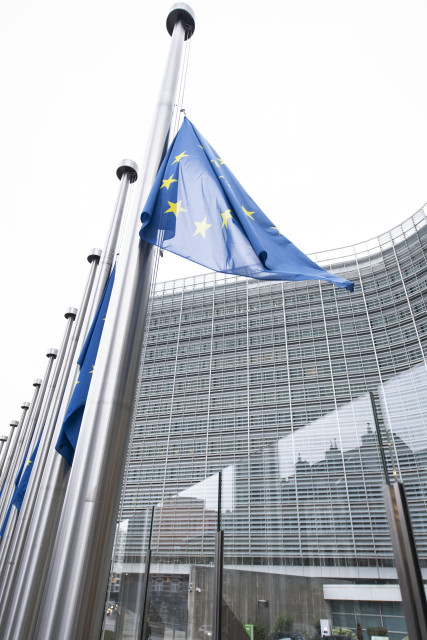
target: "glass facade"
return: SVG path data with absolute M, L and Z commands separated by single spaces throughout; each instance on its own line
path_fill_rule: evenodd
M 125 606 L 131 623 L 115 623 L 112 638 L 139 637 L 123 630 L 134 628 L 149 542 L 153 551 L 148 598 L 154 637 L 208 638 L 212 612 L 212 586 L 215 530 L 218 511 L 218 472 L 222 470 L 220 515 L 224 536 L 223 637 L 248 637 L 247 623 L 270 633 L 285 604 L 293 619 L 293 633 L 315 638 L 317 619 L 330 619 L 335 627 L 361 628 L 367 639 L 367 627 L 385 627 L 393 640 L 401 640 L 405 632 L 382 493 L 384 474 L 382 452 L 389 476 L 404 482 L 421 566 L 427 566 L 427 372 L 425 362 L 427 334 L 427 220 L 422 209 L 402 225 L 368 242 L 310 256 L 320 265 L 356 283 L 353 293 L 319 282 L 266 282 L 216 274 L 159 283 L 154 291 L 144 353 L 110 587 L 111 606 Z M 338 599 L 331 585 L 351 584 L 346 598 Z M 375 407 L 385 449 L 379 450 L 372 401 Z M 362 598 L 356 586 L 382 585 L 378 598 L 369 587 Z M 246 599 L 234 597 L 249 588 L 254 595 Z M 154 519 L 151 534 L 147 523 L 153 506 Z M 206 585 L 200 592 L 194 591 L 196 581 Z

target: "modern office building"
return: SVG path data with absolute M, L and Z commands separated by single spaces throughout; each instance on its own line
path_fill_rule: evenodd
M 190 589 L 182 637 L 192 639 L 203 626 L 197 617 L 209 604 L 197 607 L 194 583 L 206 581 L 213 555 L 213 534 L 217 509 L 217 472 L 223 469 L 221 506 L 225 543 L 224 599 L 236 625 L 256 621 L 269 631 L 275 617 L 286 610 L 309 638 L 317 618 L 330 619 L 334 625 L 355 629 L 358 621 L 365 633 L 368 627 L 386 627 L 390 639 L 399 640 L 406 634 L 382 494 L 385 473 L 405 484 L 421 567 L 427 567 L 427 295 L 427 219 L 422 209 L 398 227 L 364 243 L 312 255 L 316 263 L 356 283 L 353 293 L 319 282 L 266 282 L 216 274 L 158 283 L 154 292 L 141 372 L 141 380 L 122 502 L 121 520 L 126 523 L 126 541 L 120 543 L 121 562 L 115 573 L 137 573 L 146 551 L 151 507 L 156 505 L 152 546 L 159 562 L 151 584 L 158 595 L 175 574 L 174 590 Z M 157 623 L 169 615 L 167 606 L 155 607 Z M 248 584 L 256 596 L 236 598 Z M 382 436 L 384 458 L 378 443 L 377 428 Z

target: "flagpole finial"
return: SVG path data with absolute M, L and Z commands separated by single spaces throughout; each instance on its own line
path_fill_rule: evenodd
M 56 358 L 58 354 L 58 350 L 54 348 L 50 348 L 47 352 L 46 355 L 48 358 L 52 358 L 54 359 Z
M 97 248 L 93 248 L 87 257 L 88 262 L 91 263 L 95 260 L 99 260 L 102 254 L 102 252 L 101 250 Z
M 8 437 L 7 439 L 7 436 L 0 436 L 0 442 L 3 442 L 7 441 Z
M 167 32 L 172 36 L 175 24 L 180 20 L 183 24 L 185 32 L 185 40 L 188 40 L 193 35 L 195 28 L 195 14 L 191 7 L 185 3 L 179 2 L 172 6 L 166 21 Z
M 75 308 L 70 307 L 69 309 L 68 307 L 64 315 L 66 319 L 68 319 L 72 317 L 74 319 L 76 318 L 78 310 Z
M 13 420 L 9 423 L 9 426 L 13 427 L 17 427 L 19 425 L 19 421 Z
M 36 387 L 40 387 L 42 383 L 42 380 L 40 379 L 35 379 L 33 383 L 33 386 Z
M 21 405 L 21 409 L 25 409 L 28 410 L 30 406 L 30 403 L 28 402 L 23 402 Z
M 129 180 L 131 184 L 137 180 L 138 174 L 138 165 L 133 161 L 129 159 L 123 159 L 117 169 L 116 174 L 119 180 L 121 180 L 124 174 L 128 174 Z

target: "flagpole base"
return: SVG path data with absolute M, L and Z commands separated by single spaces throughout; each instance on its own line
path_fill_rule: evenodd
M 195 14 L 189 5 L 180 2 L 173 5 L 166 21 L 166 26 L 168 33 L 172 36 L 175 24 L 179 21 L 182 21 L 185 32 L 185 40 L 188 40 L 193 35 L 195 28 Z

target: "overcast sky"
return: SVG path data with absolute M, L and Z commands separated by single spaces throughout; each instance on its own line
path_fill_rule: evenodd
M 225 161 L 259 206 L 299 248 L 308 253 L 364 241 L 398 224 L 422 207 L 427 199 L 427 119 L 426 46 L 427 8 L 424 1 L 364 0 L 356 2 L 305 0 L 256 1 L 195 0 L 196 31 L 191 43 L 183 106 L 188 116 Z M 157 0 L 149 6 L 142 0 L 75 0 L 71 4 L 55 0 L 22 1 L 2 4 L 0 18 L 1 100 L 0 193 L 2 209 L 3 289 L 0 433 L 8 433 L 9 420 L 19 418 L 21 401 L 31 400 L 33 379 L 44 375 L 47 348 L 59 347 L 65 327 L 64 312 L 68 306 L 79 307 L 88 272 L 86 257 L 92 247 L 103 247 L 119 184 L 114 171 L 122 158 L 130 158 L 141 164 L 170 40 L 164 25 L 172 2 Z M 160 280 L 203 271 L 171 255 L 162 259 Z

